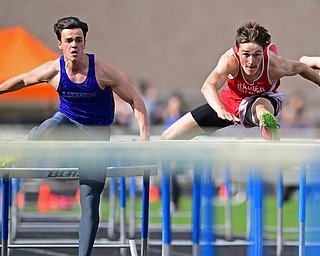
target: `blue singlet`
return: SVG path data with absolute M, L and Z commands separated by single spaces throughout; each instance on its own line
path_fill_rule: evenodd
M 110 86 L 103 90 L 98 85 L 95 75 L 94 54 L 88 54 L 89 58 L 89 68 L 86 80 L 80 84 L 72 82 L 67 75 L 63 56 L 60 57 L 60 72 L 61 76 L 59 85 L 57 91 L 59 93 L 60 101 L 60 112 L 69 118 L 84 125 L 109 125 L 113 122 L 114 116 L 114 100 L 112 91 Z

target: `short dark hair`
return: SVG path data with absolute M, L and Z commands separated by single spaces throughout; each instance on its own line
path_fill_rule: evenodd
M 255 43 L 259 45 L 264 49 L 271 41 L 271 35 L 269 34 L 267 29 L 256 22 L 254 21 L 249 21 L 237 29 L 236 38 L 236 45 L 239 49 L 240 44 L 247 43 Z
M 71 17 L 65 17 L 58 20 L 54 25 L 54 31 L 56 35 L 58 40 L 61 41 L 61 33 L 63 29 L 68 29 L 79 28 L 83 31 L 84 39 L 86 38 L 86 35 L 88 31 L 88 27 L 87 23 L 84 22 L 79 19 L 79 18 L 69 16 Z

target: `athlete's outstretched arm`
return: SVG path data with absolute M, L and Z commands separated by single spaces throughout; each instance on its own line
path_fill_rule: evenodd
M 43 82 L 48 82 L 52 79 L 58 74 L 59 70 L 56 64 L 57 61 L 49 61 L 28 72 L 20 74 L 9 79 L 0 84 L 0 94 L 4 94 L 5 93 L 14 91 Z
M 132 106 L 132 108 L 139 127 L 140 135 L 141 140 L 149 140 L 150 135 L 149 133 L 148 118 L 146 108 L 143 100 L 127 79 L 123 76 L 121 72 L 117 70 L 114 66 L 100 58 L 96 58 L 96 73 L 98 80 L 99 85 L 103 87 L 110 86 L 115 93 L 122 99 Z
M 116 92 L 119 96 L 121 98 L 131 105 L 132 108 L 139 127 L 140 134 L 140 138 L 143 140 L 149 140 L 150 134 L 149 135 L 148 119 L 147 112 L 144 101 L 136 91 L 127 80 L 127 79 L 123 77 L 119 79 L 119 85 L 115 87 L 114 88 L 115 94 Z M 120 76 L 122 76 L 121 73 Z
M 225 54 L 221 56 L 217 65 L 205 81 L 201 89 L 201 92 L 210 106 L 215 110 L 220 118 L 226 120 L 236 123 L 241 120 L 236 117 L 227 111 L 226 110 L 221 102 L 218 94 L 218 90 L 223 86 L 226 81 L 229 74 L 234 74 L 238 68 L 238 64 L 232 54 L 231 49 L 225 53 Z
M 286 76 L 290 76 L 299 75 L 308 80 L 320 86 L 320 75 L 313 69 L 307 65 L 299 61 L 289 60 L 287 60 L 278 55 L 272 55 L 274 54 L 270 55 L 272 56 L 270 60 L 270 75 L 271 79 L 280 78 Z
M 301 62 L 307 65 L 312 68 L 319 69 L 320 69 L 320 57 L 314 56 L 311 57 L 307 56 L 303 56 L 298 60 Z

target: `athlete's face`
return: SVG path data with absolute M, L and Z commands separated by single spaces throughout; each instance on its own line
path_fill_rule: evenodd
M 261 66 L 263 58 L 263 49 L 260 45 L 253 43 L 244 43 L 240 45 L 238 50 L 240 59 L 240 64 L 245 73 L 245 74 L 254 79 L 260 74 L 261 70 Z
M 61 33 L 61 41 L 58 40 L 58 46 L 63 52 L 64 57 L 68 59 L 68 60 L 75 61 L 80 59 L 84 54 L 85 45 L 85 41 L 83 33 L 81 29 L 80 28 L 77 28 L 73 29 L 63 29 Z

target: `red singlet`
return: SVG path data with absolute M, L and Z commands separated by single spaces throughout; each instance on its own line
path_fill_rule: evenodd
M 271 83 L 269 75 L 269 55 L 270 51 L 277 53 L 276 46 L 272 43 L 265 48 L 261 65 L 262 65 L 262 71 L 259 77 L 250 84 L 244 77 L 244 72 L 240 64 L 240 60 L 238 52 L 237 47 L 232 47 L 233 53 L 238 62 L 238 69 L 237 73 L 235 77 L 229 75 L 227 79 L 227 87 L 224 88 L 219 95 L 221 101 L 227 111 L 238 117 L 239 117 L 239 106 L 242 100 L 246 97 L 254 95 L 258 95 L 267 92 L 272 92 L 276 93 L 280 83 L 279 79 L 273 83 Z

